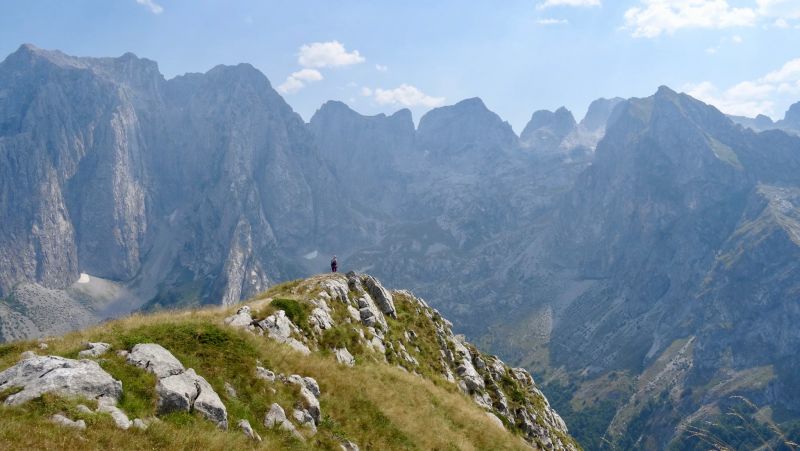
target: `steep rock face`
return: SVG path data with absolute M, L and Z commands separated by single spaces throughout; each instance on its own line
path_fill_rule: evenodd
M 554 112 L 546 110 L 541 110 L 534 112 L 530 120 L 519 137 L 521 141 L 526 147 L 531 147 L 545 151 L 556 151 L 564 138 L 576 128 L 577 124 L 571 112 L 562 106 Z
M 391 115 L 362 116 L 340 102 L 328 101 L 310 119 L 309 127 L 316 138 L 321 155 L 330 165 L 336 176 L 335 188 L 371 211 L 378 210 L 384 213 L 390 213 L 403 205 L 403 200 L 407 191 L 407 180 L 401 171 L 415 151 L 415 130 L 410 111 L 405 108 Z
M 127 53 L 119 58 L 78 58 L 25 45 L 0 64 L 0 211 L 5 219 L 0 226 L 0 250 L 9 257 L 0 260 L 0 297 L 5 297 L 17 282 L 37 282 L 48 288 L 65 288 L 77 280 L 79 271 L 129 284 L 136 294 L 153 305 L 173 304 L 198 295 L 202 302 L 231 303 L 265 289 L 271 282 L 299 275 L 298 258 L 321 240 L 337 247 L 353 241 L 357 227 L 347 218 L 345 202 L 330 187 L 336 183 L 318 155 L 312 133 L 257 70 L 248 65 L 215 68 L 205 74 L 190 74 L 165 82 L 155 63 Z
M 786 128 L 792 130 L 796 132 L 800 132 L 800 102 L 792 104 L 785 114 L 783 121 L 778 121 L 777 125 L 782 128 Z
M 1 238 L 5 257 L 0 264 L 0 295 L 7 294 L 11 286 L 22 281 L 38 281 L 49 287 L 64 288 L 76 280 L 79 266 L 104 277 L 129 278 L 139 269 L 140 248 L 146 228 L 146 208 L 142 183 L 142 170 L 138 145 L 138 120 L 128 100 L 131 93 L 119 88 L 110 78 L 122 75 L 113 72 L 113 66 L 92 71 L 86 60 L 40 50 L 26 44 L 0 64 L 0 160 L 3 198 L 0 203 L 3 219 Z
M 596 100 L 591 103 L 584 118 L 581 121 L 579 125 L 588 132 L 593 133 L 603 132 L 604 133 L 609 120 L 616 106 L 625 101 L 622 98 L 616 97 L 609 99 L 601 98 Z
M 421 150 L 437 156 L 456 157 L 469 156 L 475 152 L 486 153 L 495 153 L 515 147 L 518 138 L 514 133 L 510 125 L 494 113 L 487 109 L 480 98 L 472 98 L 460 102 L 454 105 L 434 109 L 425 114 L 420 120 L 417 135 L 417 142 Z
M 632 446 L 631 433 L 663 445 L 681 434 L 677 427 L 682 418 L 702 418 L 730 394 L 745 394 L 758 402 L 771 405 L 777 397 L 786 401 L 782 408 L 796 409 L 794 384 L 788 376 L 797 363 L 785 351 L 798 344 L 796 335 L 781 325 L 798 314 L 791 303 L 794 275 L 795 188 L 799 182 L 800 140 L 778 131 L 756 133 L 740 128 L 714 108 L 663 87 L 653 97 L 629 100 L 617 106 L 591 166 L 583 172 L 558 208 L 552 225 L 544 231 L 543 245 L 531 249 L 523 264 L 535 267 L 531 282 L 541 288 L 531 293 L 531 302 L 523 309 L 533 313 L 518 324 L 547 324 L 544 334 L 531 336 L 523 359 L 549 354 L 548 372 L 557 367 L 576 376 L 573 406 L 585 404 L 590 387 L 606 386 L 624 401 L 611 404 L 617 409 L 607 432 L 622 446 Z M 644 429 L 630 430 L 636 419 L 649 422 Z M 763 369 L 776 362 L 783 362 L 774 371 Z

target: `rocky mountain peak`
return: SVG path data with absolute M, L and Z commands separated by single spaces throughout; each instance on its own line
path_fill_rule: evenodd
M 571 112 L 564 107 L 561 107 L 554 112 L 547 110 L 541 110 L 534 112 L 530 120 L 519 137 L 523 142 L 532 143 L 538 138 L 538 140 L 544 140 L 549 139 L 554 141 L 556 145 L 562 141 L 576 126 L 576 122 Z
M 589 107 L 586 114 L 579 124 L 588 131 L 593 132 L 604 130 L 615 107 L 625 100 L 624 99 L 617 97 L 609 99 L 601 98 L 592 102 Z
M 785 114 L 783 121 L 786 125 L 790 126 L 795 129 L 800 129 L 800 102 L 792 104 Z
M 479 97 L 464 100 L 454 105 L 436 108 L 428 112 L 421 118 L 417 134 L 417 139 L 423 150 L 429 151 L 435 154 L 458 154 L 471 150 L 482 151 L 504 149 L 515 147 L 517 138 L 510 125 L 496 114 L 488 109 Z

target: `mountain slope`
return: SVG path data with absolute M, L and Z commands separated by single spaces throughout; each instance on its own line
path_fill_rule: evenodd
M 531 293 L 531 303 L 515 312 L 526 318 L 504 330 L 502 343 L 515 343 L 516 352 L 550 383 L 552 393 L 564 393 L 573 410 L 567 421 L 583 421 L 592 415 L 602 435 L 624 449 L 647 443 L 660 448 L 684 436 L 678 425 L 713 420 L 731 395 L 746 396 L 758 405 L 778 409 L 786 422 L 798 417 L 794 377 L 795 357 L 783 351 L 798 344 L 786 321 L 797 321 L 791 299 L 796 298 L 793 282 L 798 277 L 793 263 L 795 219 L 793 194 L 800 181 L 800 140 L 778 131 L 758 133 L 741 129 L 713 107 L 663 87 L 653 97 L 629 100 L 617 107 L 591 166 L 583 172 L 558 208 L 551 226 L 523 264 L 540 269 L 532 281 L 542 288 Z M 518 330 L 525 330 L 532 324 L 547 324 L 550 333 L 531 335 L 527 341 L 509 338 Z M 594 389 L 606 392 L 605 405 L 591 394 Z M 587 441 L 586 447 L 603 446 L 599 441 Z
M 190 74 L 165 81 L 154 62 L 128 54 L 118 58 L 80 58 L 24 45 L 0 64 L 0 214 L 0 249 L 7 258 L 0 260 L 0 297 L 8 296 L 17 283 L 37 283 L 48 289 L 66 289 L 83 273 L 120 282 L 137 296 L 139 304 L 172 305 L 191 298 L 206 303 L 231 303 L 256 293 L 278 280 L 304 273 L 301 256 L 323 243 L 335 248 L 353 241 L 361 232 L 348 218 L 346 201 L 330 190 L 335 180 L 317 152 L 312 133 L 259 72 L 249 65 L 219 66 L 204 74 Z
M 62 397 L 52 392 L 17 405 L 20 386 L 48 376 L 33 373 L 31 382 L 19 378 L 9 386 L 3 386 L 9 372 L 0 372 L 0 398 L 6 401 L 0 412 L 4 426 L 0 441 L 8 447 L 103 447 L 113 442 L 117 448 L 136 449 L 164 446 L 246 448 L 258 445 L 273 449 L 317 448 L 330 449 L 353 443 L 364 449 L 391 449 L 456 447 L 460 449 L 527 449 L 523 436 L 537 449 L 578 449 L 525 370 L 510 369 L 495 357 L 483 354 L 451 332 L 449 324 L 436 311 L 407 291 L 388 292 L 372 277 L 326 275 L 279 285 L 248 302 L 249 308 L 222 308 L 131 317 L 60 338 L 47 339 L 45 349 L 34 342 L 17 342 L 0 346 L 0 369 L 15 366 L 22 351 L 75 358 L 89 341 L 96 355 L 83 352 L 79 357 L 99 361 L 99 369 L 122 381 L 122 394 L 110 409 L 108 399 Z M 184 374 L 201 375 L 207 398 L 223 405 L 214 414 L 195 405 L 194 413 L 167 412 L 168 379 Z M 287 411 L 291 423 L 275 430 L 264 425 L 277 404 Z M 52 424 L 47 418 L 59 412 L 68 418 L 85 422 L 85 432 Z M 249 441 L 235 425 L 244 418 L 264 441 L 260 445 Z M 151 344 L 147 363 L 135 368 L 144 350 L 142 343 L 157 343 L 175 358 L 156 354 Z M 43 359 L 30 353 L 23 355 L 20 366 Z M 145 431 L 125 422 L 134 417 L 144 419 Z M 228 425 L 225 433 L 203 416 Z M 104 415 L 119 408 L 125 420 Z M 94 390 L 87 380 L 80 385 L 87 393 Z M 299 421 L 310 411 L 313 419 L 305 423 Z M 174 372 L 175 364 L 193 368 Z M 96 343 L 107 342 L 111 351 Z

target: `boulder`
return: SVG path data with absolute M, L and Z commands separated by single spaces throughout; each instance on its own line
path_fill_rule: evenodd
M 329 294 L 332 299 L 336 299 L 341 301 L 345 303 L 349 303 L 348 293 L 349 289 L 348 285 L 341 280 L 337 279 L 326 279 L 321 284 L 322 288 Z
M 310 377 L 303 377 L 297 374 L 293 374 L 288 376 L 279 376 L 284 383 L 289 384 L 293 384 L 298 385 L 301 389 L 304 388 L 308 390 L 314 397 L 319 397 L 321 393 L 319 386 L 317 382 L 314 378 Z
M 335 323 L 327 310 L 320 307 L 318 307 L 313 309 L 309 316 L 309 323 L 314 327 L 315 327 L 319 333 L 323 330 L 329 329 L 333 327 Z
M 206 418 L 215 423 L 219 427 L 226 430 L 228 428 L 227 415 L 227 410 L 220 398 L 211 385 L 201 376 L 195 374 L 193 370 L 189 369 L 186 373 L 191 373 L 195 380 L 195 383 L 198 389 L 198 395 L 194 402 L 193 406 L 194 410 L 198 411 Z
M 277 403 L 273 403 L 270 408 L 265 417 L 264 422 L 264 426 L 267 428 L 272 428 L 276 426 L 280 426 L 284 422 L 288 421 L 283 408 Z
M 142 420 L 138 418 L 137 418 L 132 421 L 132 427 L 133 427 L 140 430 L 145 430 L 148 428 L 148 424 L 146 423 Z
M 359 310 L 354 307 L 348 304 L 347 309 L 349 315 L 352 320 L 357 322 L 361 321 L 361 315 Z
M 292 333 L 299 334 L 299 329 L 292 323 L 283 310 L 279 310 L 256 324 L 269 335 L 268 336 L 271 338 L 289 345 L 296 350 L 306 355 L 310 354 L 309 348 L 298 340 L 292 337 Z
M 93 414 L 94 412 L 87 406 L 83 404 L 79 404 L 76 406 L 76 410 L 84 414 Z
M 185 369 L 178 359 L 167 350 L 158 344 L 146 343 L 144 344 L 136 344 L 127 356 L 128 363 L 144 369 L 156 375 L 159 379 L 183 373 Z
M 248 420 L 243 419 L 238 422 L 238 425 L 244 434 L 246 436 L 254 441 L 261 442 L 262 440 L 259 434 L 253 430 Z
M 94 343 L 89 342 L 91 343 L 87 343 L 87 349 L 79 352 L 78 355 L 79 357 L 84 358 L 97 357 L 105 353 L 111 349 L 111 345 L 107 343 L 98 342 Z
M 253 320 L 251 314 L 251 310 L 249 306 L 242 306 L 237 310 L 236 314 L 229 316 L 224 319 L 224 323 L 233 327 L 242 328 L 246 328 L 251 324 Z
M 114 378 L 100 367 L 97 362 L 89 360 L 75 360 L 54 356 L 38 356 L 34 355 L 1 372 L 0 373 L 0 390 L 20 386 L 22 390 L 7 397 L 4 402 L 7 405 L 18 405 L 40 396 L 45 393 L 53 393 L 69 396 L 79 396 L 91 399 L 98 399 L 102 397 L 112 399 L 114 403 L 119 399 L 122 393 L 122 383 Z
M 289 431 L 296 437 L 301 440 L 303 440 L 302 435 L 298 432 L 293 424 L 288 420 L 282 407 L 276 403 L 273 403 L 264 420 L 264 425 L 269 429 L 276 427 L 278 427 L 282 430 Z
M 86 430 L 86 424 L 84 420 L 79 420 L 75 421 L 68 418 L 61 414 L 55 414 L 50 418 L 52 422 L 62 426 L 82 430 Z
M 188 412 L 194 410 L 199 412 L 207 419 L 213 422 L 223 429 L 227 429 L 227 411 L 220 398 L 208 382 L 201 376 L 197 375 L 193 369 L 189 369 L 182 373 L 159 379 L 156 388 L 158 396 L 158 413 L 162 414 L 179 411 L 184 411 Z
M 307 376 L 302 378 L 303 385 L 317 398 L 321 395 L 321 391 L 317 381 L 313 378 Z
M 312 416 L 307 410 L 303 409 L 295 409 L 292 415 L 295 420 L 300 426 L 305 427 L 312 431 L 316 433 L 317 429 L 316 425 Z
M 367 291 L 373 299 L 380 309 L 382 313 L 391 317 L 396 318 L 396 312 L 391 293 L 382 286 L 378 280 L 371 276 L 367 275 L 362 275 L 362 281 Z
M 119 429 L 126 430 L 130 428 L 132 424 L 128 417 L 122 410 L 115 406 L 109 403 L 104 402 L 99 405 L 97 412 L 100 413 L 106 413 L 110 415 Z
M 339 445 L 343 451 L 360 451 L 358 446 L 354 443 L 350 441 L 345 441 Z
M 359 314 L 360 320 L 365 326 L 369 327 L 376 326 L 377 318 L 372 310 L 367 307 L 359 309 Z
M 194 380 L 189 374 L 181 373 L 182 374 L 173 375 L 162 378 L 157 382 L 156 391 L 158 395 L 158 406 L 157 410 L 159 414 L 163 414 L 182 411 L 187 412 L 191 411 L 192 405 L 198 394 Z
M 230 383 L 226 382 L 224 384 L 224 388 L 227 395 L 231 398 L 235 398 L 237 397 L 237 393 L 235 389 Z
M 351 353 L 345 348 L 335 348 L 334 353 L 336 358 L 339 363 L 345 365 L 352 367 L 355 365 L 355 359 Z
M 269 382 L 274 382 L 276 377 L 275 373 L 272 371 L 264 368 L 260 366 L 256 366 L 256 376 L 261 379 L 265 380 Z
M 305 408 L 314 420 L 315 425 L 319 425 L 321 418 L 321 413 L 320 404 L 318 399 L 307 387 L 302 387 L 300 391 L 300 396 Z

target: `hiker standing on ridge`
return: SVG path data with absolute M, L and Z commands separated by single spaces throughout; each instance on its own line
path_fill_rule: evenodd
M 337 272 L 338 266 L 337 260 L 335 254 L 332 259 L 330 264 L 331 266 L 331 270 L 334 274 L 335 273 Z

